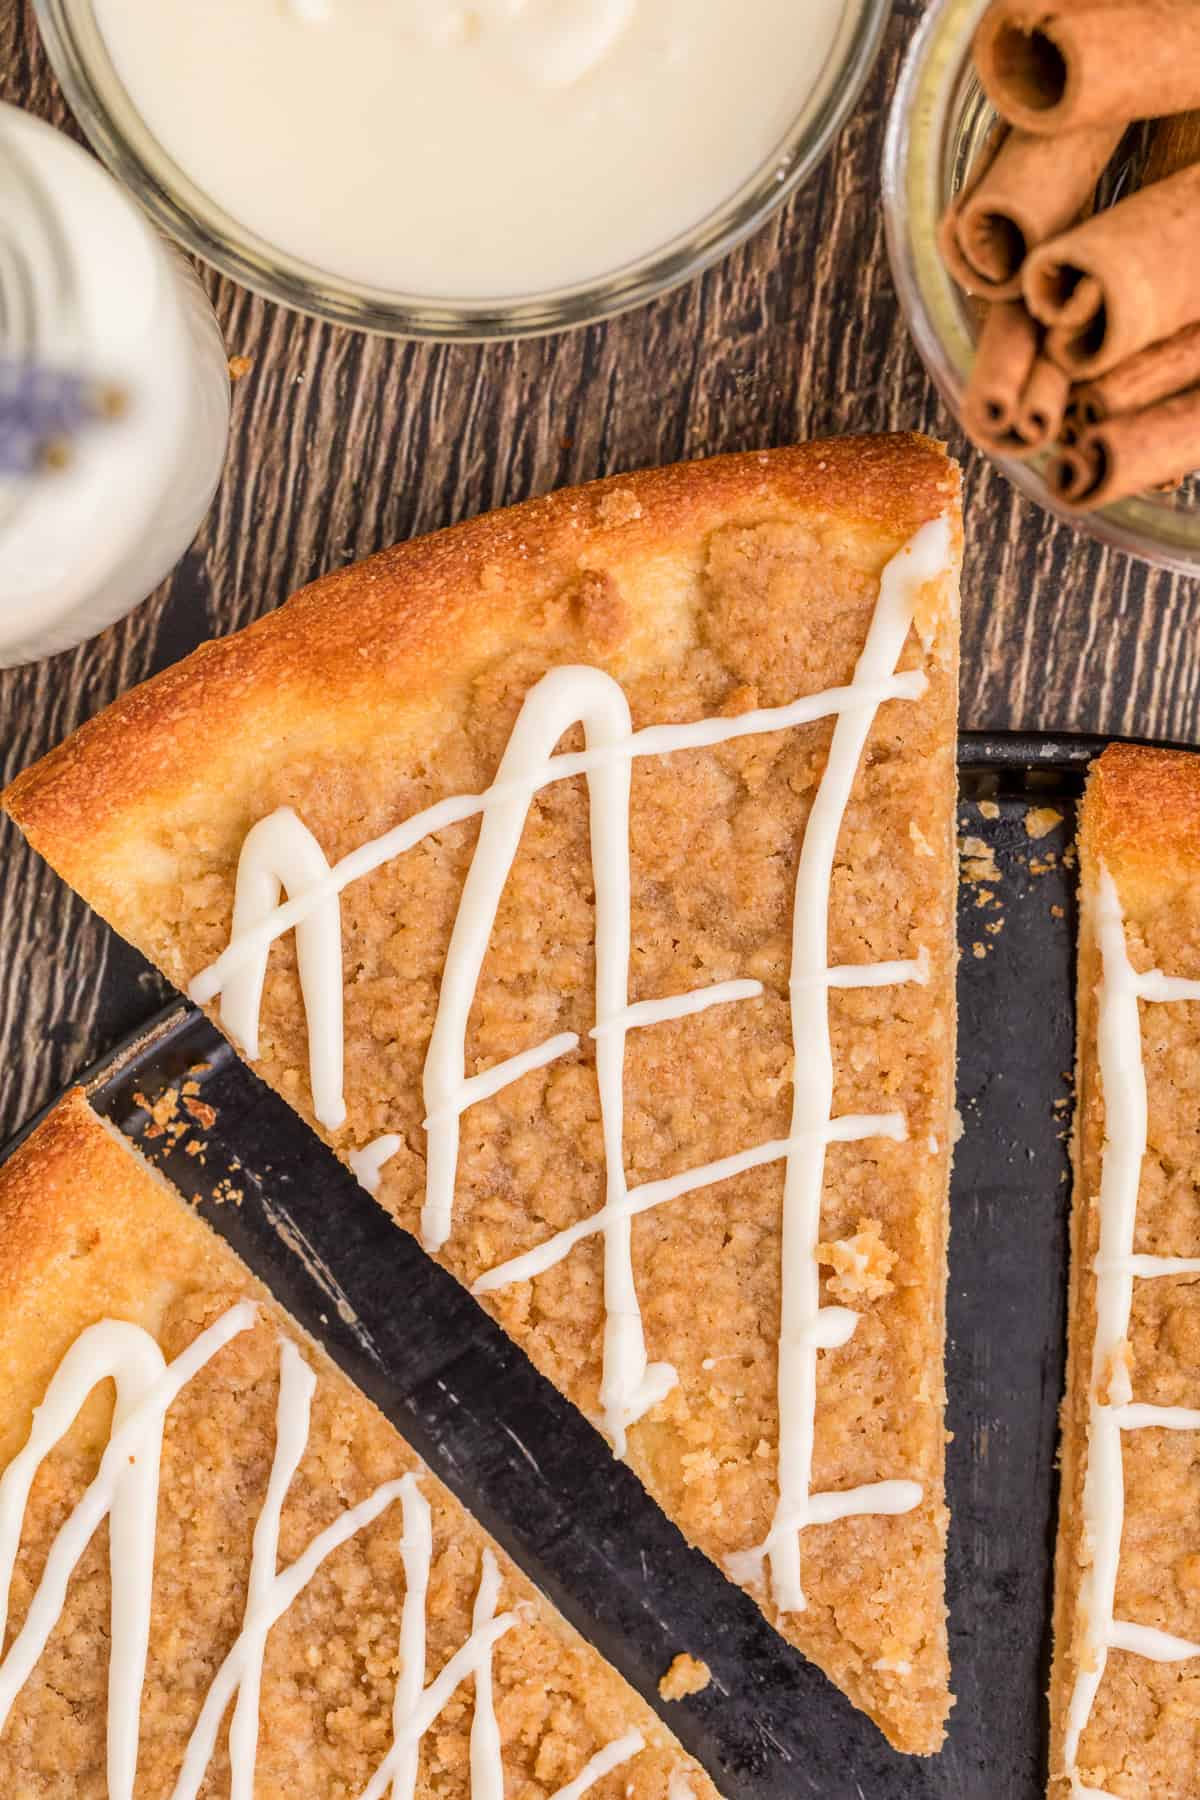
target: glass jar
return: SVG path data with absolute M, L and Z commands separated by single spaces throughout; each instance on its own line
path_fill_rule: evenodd
M 974 32 L 990 0 L 934 0 L 911 45 L 892 104 L 885 144 L 883 182 L 886 230 L 892 270 L 908 326 L 929 373 L 958 419 L 973 357 L 980 310 L 950 277 L 938 253 L 935 233 L 944 210 L 963 183 L 996 117 L 975 76 L 970 55 Z M 1089 536 L 1147 561 L 1194 576 L 1200 573 L 1200 482 L 1193 478 L 1174 492 L 1140 494 L 1090 513 L 1073 512 L 1057 504 L 1045 482 L 1046 455 L 1026 461 L 994 457 L 1006 476 L 1027 495 Z
M 10 371 L 33 367 L 74 377 L 119 399 L 112 415 L 82 423 L 52 468 L 0 478 L 0 667 L 18 664 L 73 646 L 118 619 L 147 597 L 179 560 L 209 507 L 223 464 L 228 436 L 229 384 L 227 361 L 216 320 L 194 273 L 90 155 L 62 133 L 14 107 L 0 105 L 0 356 Z
M 90 0 L 34 0 L 49 58 L 72 108 L 94 148 L 164 229 L 226 274 L 271 299 L 343 325 L 393 336 L 469 341 L 535 335 L 593 322 L 644 302 L 695 275 L 727 253 L 763 223 L 813 170 L 852 109 L 875 59 L 890 10 L 890 0 L 845 0 L 834 44 L 792 128 L 763 166 L 722 205 L 696 226 L 643 259 L 593 281 L 514 299 L 431 299 L 345 280 L 282 250 L 255 233 L 210 198 L 167 153 L 140 116 L 115 69 Z

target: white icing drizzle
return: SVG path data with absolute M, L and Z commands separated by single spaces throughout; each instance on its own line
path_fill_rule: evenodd
M 391 1800 L 415 1800 L 422 1738 L 465 1679 L 474 1678 L 475 1703 L 470 1740 L 470 1800 L 504 1800 L 505 1784 L 501 1742 L 493 1695 L 492 1658 L 496 1643 L 520 1622 L 517 1610 L 496 1616 L 502 1577 L 491 1549 L 483 1551 L 480 1579 L 473 1610 L 471 1635 L 428 1686 L 424 1685 L 426 1658 L 426 1614 L 433 1553 L 432 1514 L 414 1474 L 408 1475 L 396 1484 L 403 1501 L 404 1535 L 402 1550 L 406 1580 L 400 1637 L 400 1671 L 393 1705 L 393 1743 L 359 1800 L 381 1800 L 390 1787 Z M 570 1800 L 645 1747 L 640 1734 L 633 1732 L 600 1751 L 573 1785 L 562 1790 L 555 1800 Z
M 1152 1428 L 1185 1431 L 1200 1430 L 1200 1410 L 1175 1406 L 1131 1403 L 1111 1408 L 1112 1416 L 1121 1429 L 1126 1431 Z
M 645 1746 L 642 1734 L 634 1729 L 613 1742 L 593 1756 L 574 1779 L 556 1791 L 550 1800 L 579 1800 L 602 1779 L 641 1752 Z
M 593 1038 L 621 1024 L 626 1030 L 681 1018 L 720 1004 L 758 997 L 763 992 L 761 981 L 730 980 L 683 995 L 633 1004 L 617 1019 L 593 1028 L 589 1034 Z M 443 1114 L 441 1123 L 461 1115 L 468 1107 L 497 1093 L 523 1075 L 577 1048 L 579 1040 L 576 1033 L 563 1033 L 465 1080 L 454 1109 Z M 370 1194 L 378 1193 L 382 1168 L 399 1149 L 404 1141 L 398 1133 L 385 1133 L 349 1154 L 348 1163 L 359 1182 Z
M 1200 1656 L 1200 1645 L 1156 1628 L 1124 1621 L 1114 1621 L 1109 1628 L 1108 1643 L 1110 1647 L 1128 1652 L 1159 1663 L 1172 1663 Z
M 617 683 L 598 670 L 569 667 L 550 671 L 527 695 L 500 764 L 495 786 L 506 793 L 486 809 L 444 963 L 438 1007 L 425 1064 L 424 1094 L 428 1120 L 428 1173 L 420 1236 L 426 1248 L 436 1252 L 450 1233 L 464 1082 L 464 1046 L 468 1018 L 502 894 L 515 859 L 530 806 L 555 743 L 571 725 L 582 720 L 588 747 L 615 743 L 631 735 L 628 705 Z M 624 762 L 588 773 L 593 868 L 596 876 L 596 958 L 597 1022 L 627 1006 L 628 908 L 618 906 L 622 884 L 628 892 L 628 820 L 630 763 Z M 624 1060 L 622 1036 L 606 1045 L 605 1065 Z
M 815 1252 L 819 1240 L 828 1125 L 833 1110 L 834 1076 L 827 991 L 814 979 L 827 971 L 830 899 L 837 845 L 855 778 L 880 703 L 866 694 L 893 676 L 910 630 L 917 592 L 947 569 L 950 557 L 949 522 L 943 517 L 926 524 L 884 570 L 874 613 L 852 686 L 865 694 L 861 704 L 839 716 L 806 829 L 796 878 L 790 990 L 794 1057 L 793 1110 L 784 1186 L 782 1308 L 778 1372 L 780 1433 L 777 1514 L 765 1544 L 739 1558 L 740 1580 L 753 1579 L 754 1558 L 769 1554 L 774 1601 L 783 1613 L 803 1610 L 806 1604 L 801 1577 L 800 1532 L 810 1520 L 810 1496 L 816 1410 L 817 1347 L 812 1333 L 820 1308 L 820 1277 Z M 919 1504 L 919 1489 L 909 1504 Z M 866 1502 L 861 1510 L 879 1510 Z
M 1110 1264 L 1097 1262 L 1095 1268 L 1097 1273 L 1126 1272 L 1141 1279 L 1200 1274 L 1200 1258 L 1193 1258 L 1136 1254 Z
M 394 1781 L 397 1770 L 404 1767 L 413 1747 L 418 1744 L 464 1680 L 475 1675 L 483 1664 L 490 1661 L 495 1644 L 518 1623 L 516 1612 L 509 1612 L 491 1619 L 471 1636 L 448 1660 L 439 1674 L 424 1690 L 387 1755 L 358 1800 L 380 1800 Z
M 569 666 L 549 672 L 527 695 L 501 761 L 497 785 L 508 788 L 508 798 L 486 810 L 447 952 L 438 1007 L 425 1066 L 428 1148 L 426 1198 L 421 1221 L 422 1242 L 435 1252 L 450 1234 L 459 1143 L 459 1117 L 465 1103 L 464 1047 L 468 1017 L 498 909 L 532 801 L 555 743 L 572 724 L 582 722 L 588 747 L 623 745 L 632 734 L 628 703 L 618 684 L 600 670 Z M 669 1364 L 649 1365 L 633 1272 L 631 1218 L 623 1208 L 627 1196 L 623 1155 L 624 1065 L 630 943 L 630 873 L 629 818 L 631 762 L 624 757 L 588 773 L 591 856 L 595 892 L 597 1071 L 606 1167 L 606 1206 L 603 1226 L 606 1323 L 601 1405 L 605 1426 L 619 1454 L 624 1454 L 627 1427 L 661 1399 L 678 1378 Z
M 423 1122 L 426 1131 L 454 1124 L 464 1111 L 474 1104 L 492 1097 L 527 1074 L 578 1048 L 579 1039 L 577 1033 L 565 1032 L 461 1081 L 452 1099 L 444 1103 L 438 1111 L 430 1113 Z
M 848 1517 L 872 1515 L 891 1516 L 905 1514 L 920 1504 L 923 1492 L 919 1483 L 903 1480 L 885 1480 L 848 1489 L 808 1494 L 803 1505 L 789 1514 L 779 1512 L 768 1536 L 760 1546 L 727 1557 L 728 1570 L 738 1582 L 753 1582 L 760 1572 L 763 1558 L 791 1540 L 807 1525 L 833 1523 Z
M 815 1347 L 829 1349 L 842 1347 L 852 1338 L 859 1321 L 859 1315 L 849 1308 L 833 1305 L 826 1305 L 820 1309 L 810 1328 L 811 1341 Z
M 780 1494 L 769 1544 L 776 1598 L 785 1611 L 803 1608 L 798 1535 L 808 1516 L 818 1350 L 848 1339 L 846 1320 L 821 1323 L 816 1259 L 826 1144 L 874 1135 L 904 1138 L 906 1121 L 894 1114 L 833 1117 L 828 990 L 929 980 L 928 954 L 880 965 L 827 966 L 829 891 L 840 830 L 863 750 L 881 703 L 919 697 L 928 685 L 922 672 L 895 670 L 909 632 L 917 591 L 950 567 L 950 525 L 943 516 L 924 526 L 885 568 L 868 637 L 851 685 L 750 714 L 632 730 L 627 700 L 615 680 L 594 668 L 554 669 L 528 692 L 493 784 L 482 794 L 447 798 L 351 854 L 282 906 L 246 908 L 223 955 L 190 984 L 193 998 L 207 1003 L 244 969 L 259 977 L 273 938 L 333 906 L 342 888 L 437 831 L 482 812 L 483 820 L 453 930 L 425 1070 L 428 1156 L 422 1239 L 431 1251 L 443 1246 L 451 1230 L 462 1111 L 475 1100 L 575 1045 L 568 1033 L 474 1078 L 464 1072 L 467 1021 L 499 906 L 534 794 L 553 780 L 584 773 L 588 778 L 592 867 L 596 893 L 596 1016 L 593 1026 L 606 1164 L 606 1203 L 593 1218 L 480 1279 L 479 1294 L 548 1269 L 585 1236 L 603 1233 L 605 1323 L 601 1419 L 618 1455 L 625 1453 L 628 1429 L 670 1391 L 678 1376 L 669 1365 L 648 1363 L 632 1258 L 632 1218 L 639 1212 L 771 1160 L 786 1160 L 783 1245 L 784 1311 L 780 1343 Z M 838 721 L 805 836 L 797 881 L 790 993 L 797 1072 L 789 1137 L 659 1182 L 628 1190 L 623 1159 L 624 1045 L 628 1030 L 735 998 L 750 998 L 752 984 L 722 983 L 695 995 L 629 1006 L 630 899 L 629 810 L 631 763 L 636 755 L 663 755 L 831 717 Z M 912 1484 L 878 1483 L 861 1490 L 865 1510 L 890 1511 Z M 577 722 L 584 726 L 585 751 L 554 755 L 556 741 Z M 368 1177 L 378 1181 L 383 1139 L 355 1155 Z M 311 1038 L 317 1006 L 305 999 Z
M 112 1583 L 107 1778 L 110 1800 L 131 1800 L 136 1769 L 140 1703 L 149 1634 L 161 1440 L 166 1411 L 177 1394 L 225 1344 L 254 1323 L 255 1307 L 246 1302 L 231 1309 L 167 1366 L 153 1337 L 131 1324 L 105 1320 L 81 1334 L 62 1361 L 35 1413 L 27 1444 L 0 1477 L 0 1588 L 4 1617 L 31 1483 L 42 1461 L 69 1428 L 93 1387 L 112 1377 L 118 1396 L 109 1442 L 93 1479 L 54 1539 L 24 1621 L 0 1665 L 0 1731 L 5 1725 L 13 1704 L 37 1662 L 62 1611 L 71 1576 L 100 1522 L 109 1517 Z
M 109 1518 L 112 1595 L 107 1761 L 108 1800 L 133 1800 L 138 1751 L 140 1705 L 150 1628 L 161 1446 L 167 1410 L 184 1387 L 230 1340 L 255 1325 L 256 1307 L 245 1301 L 233 1306 L 168 1365 L 153 1337 L 136 1325 L 106 1320 L 85 1330 L 67 1351 L 35 1410 L 28 1440 L 0 1477 L 0 1643 L 30 1489 L 42 1462 L 69 1429 L 93 1388 L 112 1378 L 117 1399 L 108 1443 L 95 1476 L 54 1539 L 24 1621 L 0 1664 L 0 1731 L 61 1615 L 71 1575 L 100 1523 Z M 283 1506 L 307 1446 L 316 1378 L 292 1342 L 281 1338 L 275 1450 L 262 1509 L 255 1526 L 242 1629 L 209 1687 L 170 1800 L 195 1800 L 211 1760 L 222 1719 L 237 1696 L 229 1732 L 230 1800 L 253 1800 L 258 1746 L 261 1681 L 268 1634 L 333 1552 L 367 1526 L 398 1498 L 403 1503 L 405 1590 L 400 1632 L 400 1668 L 393 1708 L 394 1742 L 360 1800 L 414 1800 L 422 1738 L 464 1679 L 474 1677 L 475 1703 L 470 1742 L 471 1800 L 503 1800 L 506 1782 L 492 1684 L 492 1654 L 496 1643 L 519 1622 L 517 1610 L 496 1616 L 501 1574 L 491 1549 L 484 1549 L 470 1637 L 425 1688 L 425 1620 L 434 1546 L 431 1511 L 413 1473 L 381 1485 L 362 1502 L 342 1512 L 285 1571 L 276 1570 Z M 644 1739 L 634 1730 L 601 1750 L 554 1800 L 577 1800 L 605 1775 L 640 1753 Z
M 755 980 L 729 980 L 677 996 L 639 1002 L 629 1006 L 620 1014 L 594 1026 L 588 1035 L 594 1040 L 607 1032 L 645 1027 L 698 1014 L 715 1005 L 757 998 L 763 991 L 762 983 Z
M 495 1712 L 492 1664 L 490 1658 L 475 1670 L 475 1704 L 470 1742 L 471 1800 L 504 1800 L 504 1780 L 499 1723 Z M 484 1549 L 480 1582 L 473 1610 L 472 1629 L 475 1634 L 481 1631 L 495 1618 L 501 1583 L 498 1565 L 490 1549 Z
M 426 1623 L 428 1590 L 433 1554 L 432 1513 L 415 1480 L 410 1479 L 403 1491 L 404 1541 L 402 1551 L 406 1583 L 402 1614 L 399 1653 L 399 1674 L 393 1702 L 393 1736 L 397 1743 L 402 1743 L 404 1730 L 414 1716 L 424 1688 L 426 1663 Z M 392 1779 L 392 1800 L 412 1800 L 419 1771 L 420 1739 L 413 1739 L 403 1744 Z
M 267 1635 L 315 1575 L 328 1556 L 364 1528 L 399 1497 L 403 1484 L 398 1480 L 383 1484 L 362 1502 L 346 1510 L 311 1540 L 307 1548 L 285 1571 L 276 1572 L 281 1509 L 307 1443 L 315 1378 L 293 1345 L 282 1340 L 276 1445 L 265 1502 L 255 1529 L 246 1607 L 241 1631 L 213 1679 L 190 1738 L 171 1800 L 195 1800 L 214 1752 L 220 1725 L 231 1700 L 238 1696 L 229 1736 L 232 1800 L 252 1800 L 259 1730 L 259 1689 Z
M 1097 1052 L 1105 1118 L 1099 1200 L 1099 1247 L 1094 1264 L 1096 1321 L 1091 1354 L 1085 1474 L 1082 1499 L 1083 1531 L 1090 1558 L 1081 1577 L 1077 1601 L 1076 1675 L 1069 1701 L 1064 1739 L 1064 1764 L 1074 1800 L 1113 1800 L 1104 1791 L 1085 1787 L 1078 1769 L 1079 1746 L 1093 1709 L 1111 1649 L 1170 1663 L 1200 1656 L 1200 1646 L 1154 1628 L 1113 1617 L 1125 1504 L 1121 1432 L 1142 1429 L 1200 1430 L 1200 1409 L 1134 1403 L 1127 1359 L 1134 1279 L 1200 1272 L 1200 1259 L 1142 1256 L 1133 1254 L 1141 1171 L 1147 1145 L 1148 1113 L 1139 1003 L 1200 999 L 1200 982 L 1165 977 L 1158 971 L 1139 974 L 1130 961 L 1119 894 L 1109 870 L 1100 864 L 1094 920 L 1102 968 L 1098 989 Z
M 1150 1002 L 1167 1003 L 1200 999 L 1200 980 L 1172 977 L 1167 977 L 1156 969 L 1134 976 L 1139 997 Z
M 477 1296 L 544 1273 L 562 1261 L 577 1244 L 605 1229 L 615 1215 L 628 1219 L 704 1187 L 711 1186 L 752 1169 L 785 1159 L 794 1147 L 793 1138 L 773 1140 L 704 1165 L 627 1190 L 617 1206 L 607 1204 L 596 1213 L 565 1228 L 533 1249 L 491 1270 L 476 1281 L 472 1290 Z M 853 1141 L 882 1136 L 903 1142 L 906 1132 L 903 1114 L 879 1115 L 847 1115 L 831 1120 L 820 1134 L 822 1141 Z
M 868 964 L 841 964 L 824 970 L 793 977 L 789 985 L 790 990 L 824 986 L 839 989 L 881 987 L 913 983 L 926 986 L 930 978 L 929 952 L 923 947 L 916 958 Z
M 284 1338 L 280 1344 L 280 1383 L 277 1403 L 276 1446 L 265 1501 L 254 1531 L 243 1630 L 246 1650 L 229 1737 L 231 1776 L 230 1800 L 252 1800 L 257 1756 L 261 1686 L 267 1636 L 266 1615 L 276 1589 L 279 1539 L 283 1504 L 307 1445 L 316 1378 L 293 1344 Z
M 237 972 L 256 963 L 276 939 L 297 928 L 327 901 L 355 882 L 412 849 L 426 837 L 445 830 L 511 798 L 511 790 L 498 781 L 482 793 L 445 798 L 346 855 L 323 878 L 244 929 L 235 929 L 225 950 L 189 982 L 189 997 L 206 1006 L 220 995 Z M 758 709 L 735 716 L 708 718 L 686 724 L 644 727 L 623 743 L 553 756 L 546 764 L 537 787 L 597 770 L 615 762 L 712 746 L 746 736 L 788 729 L 815 722 L 872 701 L 919 700 L 928 685 L 923 672 L 914 669 L 872 688 L 832 688 L 776 708 Z
M 136 1770 L 140 1700 L 148 1645 L 149 1607 L 137 1604 L 152 1582 L 159 1469 L 159 1439 L 148 1429 L 136 1447 L 130 1446 L 124 1468 L 111 1470 L 105 1488 L 110 1524 L 112 1610 L 107 1727 L 107 1786 L 111 1800 L 132 1800 Z M 166 1364 L 158 1346 L 134 1325 L 111 1322 L 85 1330 L 64 1358 L 34 1415 L 30 1437 L 0 1479 L 0 1645 L 4 1639 L 11 1580 L 29 1493 L 39 1466 L 70 1425 L 92 1388 L 111 1376 L 116 1385 L 113 1431 L 117 1432 L 160 1379 Z M 24 1660 L 19 1656 L 20 1636 L 0 1669 L 4 1715 L 44 1645 L 49 1629 L 31 1635 Z M 67 1578 L 87 1543 L 75 1533 Z
M 352 1171 L 362 1187 L 372 1195 L 377 1193 L 380 1185 L 382 1168 L 402 1146 L 403 1138 L 397 1133 L 386 1133 L 376 1138 L 361 1148 L 349 1153 L 348 1160 Z
M 311 831 L 291 808 L 283 807 L 259 821 L 247 835 L 239 858 L 232 923 L 233 938 L 248 932 L 275 913 L 282 889 L 297 897 L 322 894 L 297 927 L 297 963 L 308 1030 L 310 1081 L 315 1116 L 333 1131 L 344 1123 L 343 1070 L 343 983 L 340 906 L 337 894 L 322 895 L 330 874 L 329 864 Z M 258 1058 L 260 1013 L 269 947 L 265 947 L 226 980 L 221 993 L 220 1019 L 225 1029 L 251 1060 Z

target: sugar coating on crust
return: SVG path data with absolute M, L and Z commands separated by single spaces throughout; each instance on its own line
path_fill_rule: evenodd
M 150 1646 L 136 1792 L 139 1800 L 169 1793 L 209 1683 L 241 1627 L 254 1525 L 264 1496 L 273 1450 L 281 1331 L 298 1340 L 318 1377 L 308 1449 L 285 1502 L 280 1545 L 281 1568 L 345 1507 L 420 1464 L 402 1439 L 277 1307 L 227 1248 L 74 1097 L 64 1103 L 0 1172 L 0 1363 L 7 1402 L 0 1430 L 0 1465 L 19 1448 L 50 1374 L 80 1330 L 104 1316 L 132 1320 L 153 1333 L 170 1359 L 238 1299 L 258 1300 L 261 1323 L 223 1349 L 172 1403 L 165 1428 Z M 344 1800 L 360 1793 L 389 1747 L 405 1576 L 400 1554 L 401 1508 L 396 1504 L 334 1554 L 270 1633 L 263 1680 L 256 1800 L 304 1795 Z M 712 1785 L 646 1706 L 501 1555 L 500 1610 L 520 1604 L 529 1614 L 494 1650 L 495 1701 L 510 1792 L 541 1800 L 575 1777 L 591 1755 L 632 1728 L 642 1730 L 648 1749 L 591 1789 L 597 1800 L 666 1800 L 672 1774 L 683 1774 L 698 1800 L 718 1800 Z M 74 1575 L 62 1615 L 0 1738 L 0 1791 L 16 1800 L 104 1800 L 109 1579 L 106 1526 L 101 1526 Z M 104 1383 L 35 1479 L 12 1590 L 9 1625 L 19 1629 L 51 1540 L 96 1468 L 111 1417 L 111 1384 Z M 486 1535 L 427 1471 L 420 1486 L 432 1509 L 434 1548 L 428 1607 L 427 1680 L 467 1640 Z M 419 1790 L 422 1800 L 467 1800 L 472 1684 L 467 1680 L 425 1736 Z M 200 1796 L 213 1800 L 228 1792 L 229 1766 L 224 1728 Z
M 1063 1479 L 1056 1575 L 1055 1658 L 1051 1683 L 1053 1800 L 1067 1800 L 1070 1785 L 1060 1776 L 1065 1715 L 1075 1677 L 1076 1603 L 1082 1555 L 1081 1500 L 1086 1461 L 1087 1395 L 1096 1315 L 1092 1269 L 1100 1234 L 1097 1208 L 1105 1114 L 1096 1061 L 1097 986 L 1101 971 L 1091 918 L 1100 862 L 1110 870 L 1120 895 L 1130 959 L 1137 970 L 1200 979 L 1200 757 L 1114 745 L 1093 765 L 1081 818 L 1082 911 L 1079 980 L 1079 1079 L 1075 1145 L 1076 1193 L 1073 1221 L 1068 1385 L 1063 1414 Z M 1195 1433 L 1148 1429 L 1123 1433 L 1125 1516 L 1114 1616 L 1200 1642 L 1200 1444 Z M 1200 1668 L 1192 1661 L 1169 1665 L 1113 1650 L 1078 1753 L 1084 1783 L 1129 1800 L 1190 1800 L 1200 1779 Z M 1195 1257 L 1200 1251 L 1197 1173 L 1200 1169 L 1200 1007 L 1193 1001 L 1141 1006 L 1141 1042 L 1148 1101 L 1148 1144 L 1140 1177 L 1134 1252 Z M 1126 1358 L 1136 1402 L 1200 1407 L 1200 1277 L 1136 1280 Z
M 331 861 L 439 798 L 488 785 L 528 687 L 556 663 L 594 662 L 622 682 L 637 726 L 772 706 L 852 679 L 885 565 L 927 518 L 957 510 L 957 474 L 935 445 L 902 439 L 844 441 L 627 478 L 500 515 L 332 577 L 251 632 L 132 700 L 122 726 L 139 741 L 139 787 L 111 766 L 124 740 L 102 722 L 13 789 L 8 804 L 31 838 L 108 917 L 180 982 L 215 957 L 227 939 L 237 855 L 248 827 L 277 805 L 295 806 Z M 885 1277 L 855 1295 L 861 1321 L 849 1345 L 821 1353 L 813 1487 L 824 1490 L 905 1475 L 921 1482 L 925 1500 L 912 1515 L 847 1519 L 804 1534 L 807 1611 L 775 1621 L 907 1750 L 936 1749 L 949 1699 L 944 1599 L 942 1316 L 953 1025 L 954 581 L 922 596 L 928 651 L 913 636 L 901 662 L 930 676 L 925 698 L 881 707 L 843 826 L 832 890 L 831 962 L 931 957 L 929 985 L 831 992 L 836 1111 L 904 1112 L 910 1140 L 830 1146 L 821 1233 L 831 1246 L 873 1224 Z M 792 1075 L 787 989 L 796 856 L 833 731 L 829 721 L 633 765 L 631 1002 L 746 976 L 763 982 L 763 998 L 631 1034 L 627 1055 L 625 1157 L 630 1184 L 672 1174 L 787 1133 Z M 598 1208 L 604 1159 L 591 1044 L 593 920 L 584 784 L 569 780 L 535 797 L 468 1023 L 468 1074 L 568 1030 L 582 1047 L 464 1115 L 454 1233 L 438 1259 L 465 1283 Z M 635 1221 L 634 1265 L 651 1355 L 677 1368 L 681 1384 L 631 1435 L 630 1463 L 685 1534 L 719 1562 L 765 1537 L 774 1507 L 781 1171 L 773 1166 L 688 1196 Z M 332 1140 L 343 1155 L 387 1131 L 403 1142 L 384 1170 L 379 1199 L 407 1229 L 416 1230 L 424 1185 L 421 1076 L 450 931 L 478 829 L 474 820 L 441 833 L 344 892 L 347 1127 Z M 593 1239 L 539 1280 L 489 1296 L 488 1308 L 585 1414 L 597 1414 L 603 1328 L 600 1244 Z M 310 1122 L 306 1043 L 291 940 L 275 947 L 263 1001 L 260 1070 Z M 240 683 L 219 724 L 227 772 L 170 773 L 179 731 Z M 341 647 L 336 694 L 316 654 L 331 633 Z M 112 789 L 88 816 L 82 790 L 104 767 Z

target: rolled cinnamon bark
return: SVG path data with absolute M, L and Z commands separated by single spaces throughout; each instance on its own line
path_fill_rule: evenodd
M 1143 186 L 1163 179 L 1200 160 L 1200 110 L 1155 120 L 1141 177 Z
M 1052 134 L 1093 125 L 1124 125 L 1138 118 L 1183 112 L 1200 106 L 1200 7 L 1185 0 L 1135 0 L 1064 4 L 1062 0 L 997 0 L 980 23 L 974 45 L 974 61 L 981 83 L 997 111 L 1013 124 L 1035 133 Z
M 1085 446 L 1076 443 L 1060 446 L 1048 472 L 1047 479 L 1052 493 L 1062 504 L 1083 509 L 1086 505 L 1085 496 L 1095 484 L 1099 470 L 1098 457 L 1086 453 Z
M 1023 295 L 1032 315 L 1050 328 L 1046 350 L 1077 381 L 1103 374 L 1147 346 L 1169 337 L 1200 318 L 1200 165 L 1194 165 L 1129 196 L 1034 251 L 1025 263 L 1022 279 Z
M 1082 384 L 1071 393 L 1070 415 L 1079 430 L 1112 416 L 1140 411 L 1200 383 L 1200 323 L 1186 327 L 1172 337 L 1149 347 L 1092 381 Z
M 1035 362 L 1018 405 L 1013 428 L 1017 437 L 1023 442 L 1025 454 L 1034 454 L 1056 438 L 1063 420 L 1070 390 L 1069 378 L 1043 353 Z
M 1024 454 L 1026 445 L 1015 429 L 1019 405 L 1038 356 L 1040 332 L 1021 302 L 1005 301 L 991 305 L 984 320 L 963 405 L 963 425 L 974 442 L 989 452 L 1010 455 Z
M 1156 487 L 1173 486 L 1200 467 L 1200 387 L 1138 412 L 1106 420 L 1083 431 L 1076 444 L 1061 451 L 1050 474 L 1051 487 L 1059 500 L 1081 510 L 1090 510 Z
M 994 300 L 1014 298 L 1020 291 L 1021 268 L 1030 251 L 1073 224 L 1088 207 L 1101 174 L 1119 143 L 1123 128 L 1106 126 L 1067 134 L 1055 141 L 1014 129 L 1002 132 L 944 216 L 938 238 L 943 259 L 956 281 L 969 292 Z

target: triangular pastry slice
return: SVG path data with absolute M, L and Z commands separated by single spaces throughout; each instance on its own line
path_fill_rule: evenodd
M 365 1399 L 271 1299 L 235 1256 L 75 1093 L 62 1102 L 0 1169 L 0 1355 L 5 1401 L 0 1423 L 0 1607 L 9 1625 L 0 1672 L 0 1791 L 11 1800 L 49 1793 L 112 1800 L 288 1800 L 300 1794 L 322 1800 L 717 1800 L 713 1785 L 641 1699 L 567 1625 Z
M 208 1005 L 256 1068 L 346 1157 L 384 1206 L 479 1297 L 549 1378 L 603 1429 L 668 1513 L 904 1750 L 935 1750 L 949 1703 L 944 1597 L 943 1324 L 954 1034 L 954 810 L 959 494 L 957 470 L 928 439 L 847 439 L 619 477 L 474 521 L 330 575 L 239 636 L 211 645 L 124 699 L 12 786 L 5 803 L 31 840 L 109 921 Z
M 1063 1409 L 1062 1480 L 1056 1578 L 1050 1793 L 1054 1800 L 1191 1800 L 1200 1788 L 1200 1203 L 1200 755 L 1113 745 L 1093 764 L 1082 809 L 1078 1032 L 1078 1086 L 1067 1389 Z

